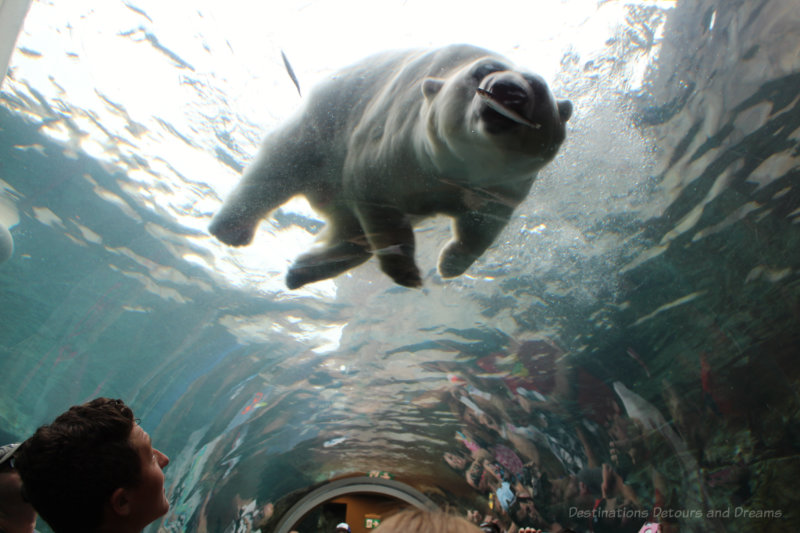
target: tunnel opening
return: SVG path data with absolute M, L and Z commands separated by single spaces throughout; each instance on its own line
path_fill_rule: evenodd
M 352 533 L 366 533 L 377 527 L 382 520 L 402 509 L 412 507 L 423 509 L 434 509 L 438 506 L 427 496 L 415 488 L 398 480 L 361 476 L 357 476 L 337 480 L 314 487 L 297 499 L 297 495 L 284 505 L 279 502 L 272 520 L 274 528 L 268 529 L 276 533 L 329 531 L 333 532 L 337 523 L 344 522 L 349 524 Z M 282 513 L 280 507 L 289 507 Z

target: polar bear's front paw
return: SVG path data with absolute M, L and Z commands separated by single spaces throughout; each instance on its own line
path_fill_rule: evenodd
M 220 241 L 230 246 L 245 246 L 251 243 L 253 239 L 255 231 L 255 227 L 251 224 L 236 218 L 229 218 L 215 217 L 212 222 L 209 228 L 209 232 Z

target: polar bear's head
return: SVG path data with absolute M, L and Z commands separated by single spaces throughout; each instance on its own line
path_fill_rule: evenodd
M 427 78 L 421 82 L 425 103 L 427 135 L 436 156 L 449 161 L 448 166 L 459 166 L 457 161 L 464 161 L 462 166 L 471 181 L 528 175 L 538 170 L 554 157 L 565 137 L 565 124 L 572 114 L 572 104 L 567 100 L 556 100 L 545 81 L 538 75 L 516 69 L 499 58 L 485 57 L 458 68 L 442 78 Z

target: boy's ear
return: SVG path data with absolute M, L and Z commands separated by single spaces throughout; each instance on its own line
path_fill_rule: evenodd
M 123 516 L 128 516 L 131 511 L 131 503 L 125 488 L 117 488 L 112 494 L 110 498 L 110 505 L 113 512 L 118 515 Z

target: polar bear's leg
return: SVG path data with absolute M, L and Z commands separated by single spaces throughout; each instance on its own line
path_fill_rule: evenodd
M 287 273 L 286 284 L 289 289 L 295 289 L 309 283 L 335 277 L 344 272 L 361 264 L 371 257 L 371 253 L 364 247 L 356 243 L 345 241 L 334 245 L 327 246 L 318 250 L 313 250 L 298 257 Z
M 443 249 L 439 259 L 439 272 L 443 278 L 452 278 L 463 274 L 472 264 L 492 243 L 508 222 L 512 211 L 505 209 L 498 209 L 491 213 L 472 211 L 462 214 L 455 219 L 453 227 L 454 237 Z
M 408 287 L 416 288 L 421 286 L 422 282 L 419 271 L 414 261 L 415 240 L 410 220 L 406 214 L 393 208 L 378 206 L 358 205 L 358 212 L 359 218 L 369 241 L 373 253 L 378 256 L 382 270 L 398 284 Z
M 320 244 L 310 251 L 298 257 L 287 273 L 286 284 L 289 289 L 295 289 L 312 282 L 332 278 L 368 260 L 372 255 L 366 238 L 357 219 L 349 212 L 338 212 L 330 214 L 330 222 L 325 234 L 319 239 Z
M 250 244 L 259 223 L 266 215 L 295 195 L 302 193 L 308 186 L 309 179 L 315 176 L 321 166 L 324 155 L 319 152 L 308 155 L 308 144 L 313 144 L 304 140 L 307 136 L 300 128 L 287 128 L 271 135 L 264 143 L 255 159 L 245 170 L 241 179 L 210 224 L 209 231 L 223 243 L 233 246 L 244 246 Z

